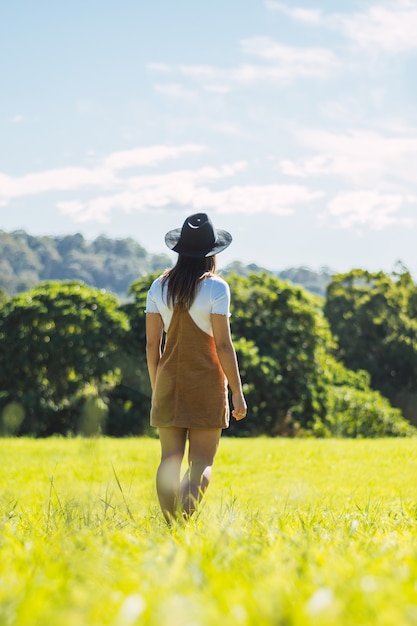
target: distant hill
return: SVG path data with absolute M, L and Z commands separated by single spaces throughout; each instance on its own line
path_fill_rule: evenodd
M 234 262 L 225 267 L 221 274 L 226 275 L 233 273 L 243 276 L 246 276 L 251 273 L 258 273 L 265 272 L 270 273 L 279 278 L 295 285 L 301 286 L 312 293 L 324 297 L 327 286 L 330 282 L 334 273 L 330 268 L 325 267 L 320 269 L 318 272 L 305 267 L 295 267 L 289 268 L 279 271 L 274 271 L 268 270 L 255 264 L 244 265 L 242 262 Z
M 296 285 L 299 285 L 303 287 L 308 291 L 319 296 L 324 297 L 326 292 L 326 287 L 331 282 L 332 276 L 336 273 L 327 267 L 323 267 L 317 272 L 305 267 L 292 267 L 276 273 L 282 280 L 286 280 Z
M 172 259 L 166 254 L 150 254 L 137 242 L 131 238 L 123 239 L 113 239 L 101 236 L 93 241 L 88 241 L 80 234 L 57 237 L 47 236 L 32 236 L 23 231 L 5 232 L 0 230 L 0 288 L 4 289 L 10 296 L 25 291 L 46 280 L 81 280 L 87 284 L 113 293 L 122 298 L 126 297 L 129 286 L 138 278 L 152 272 L 161 271 L 172 264 Z M 233 262 L 221 271 L 224 276 L 233 273 L 243 276 L 253 273 L 267 272 L 301 286 L 313 293 L 323 296 L 332 274 L 331 270 L 324 268 L 318 272 L 305 268 L 291 268 L 281 271 L 271 271 L 254 264 L 245 265 L 240 262 Z
M 125 297 L 130 284 L 141 276 L 163 269 L 171 265 L 171 259 L 165 254 L 150 254 L 138 243 L 132 239 L 112 239 L 102 236 L 89 243 L 81 234 L 58 237 L 44 236 L 32 236 L 23 231 L 8 233 L 0 231 L 0 286 L 10 295 L 25 291 L 42 281 L 51 280 L 81 280 L 87 284 Z

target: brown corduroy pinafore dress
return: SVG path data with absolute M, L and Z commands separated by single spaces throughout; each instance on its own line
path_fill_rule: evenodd
M 206 333 L 197 326 L 187 310 L 175 306 L 166 337 L 165 347 L 157 371 L 151 409 L 151 425 L 157 427 L 210 428 L 227 428 L 229 424 L 229 408 L 227 388 L 227 382 L 217 355 L 214 338 Z

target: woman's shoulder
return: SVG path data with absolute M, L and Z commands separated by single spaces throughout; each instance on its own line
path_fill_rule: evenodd
M 206 277 L 204 281 L 205 287 L 211 294 L 215 294 L 217 295 L 222 293 L 226 293 L 230 290 L 228 284 L 219 274 L 211 274 Z
M 151 284 L 148 291 L 149 297 L 155 298 L 159 299 L 158 298 L 162 297 L 163 289 L 164 289 L 163 274 L 161 274 L 161 275 L 155 278 Z
M 210 274 L 207 278 L 210 284 L 222 286 L 228 288 L 228 284 L 225 280 L 224 278 L 217 274 Z
M 160 274 L 160 275 L 156 277 L 153 281 L 150 286 L 150 289 L 159 288 L 162 286 L 163 282 L 164 274 Z
M 230 293 L 230 289 L 228 284 L 220 275 L 215 274 L 207 277 L 207 285 L 209 289 L 211 295 L 211 299 L 216 299 L 224 297 L 224 298 L 228 298 Z

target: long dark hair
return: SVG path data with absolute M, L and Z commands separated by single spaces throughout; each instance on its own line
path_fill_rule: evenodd
M 165 271 L 162 277 L 162 285 L 164 286 L 167 281 L 167 303 L 169 307 L 179 306 L 188 310 L 191 306 L 195 298 L 199 284 L 206 276 L 215 274 L 216 268 L 216 255 L 200 258 L 187 257 L 179 254 L 176 265 L 172 268 Z

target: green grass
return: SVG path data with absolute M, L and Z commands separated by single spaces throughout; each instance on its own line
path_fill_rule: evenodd
M 222 440 L 211 485 L 199 513 L 186 525 L 169 530 L 164 523 L 155 498 L 154 477 L 159 455 L 159 442 L 146 438 L 124 440 L 2 439 L 0 486 L 0 626 L 127 626 L 137 624 L 157 626 L 302 625 L 417 625 L 417 440 Z

